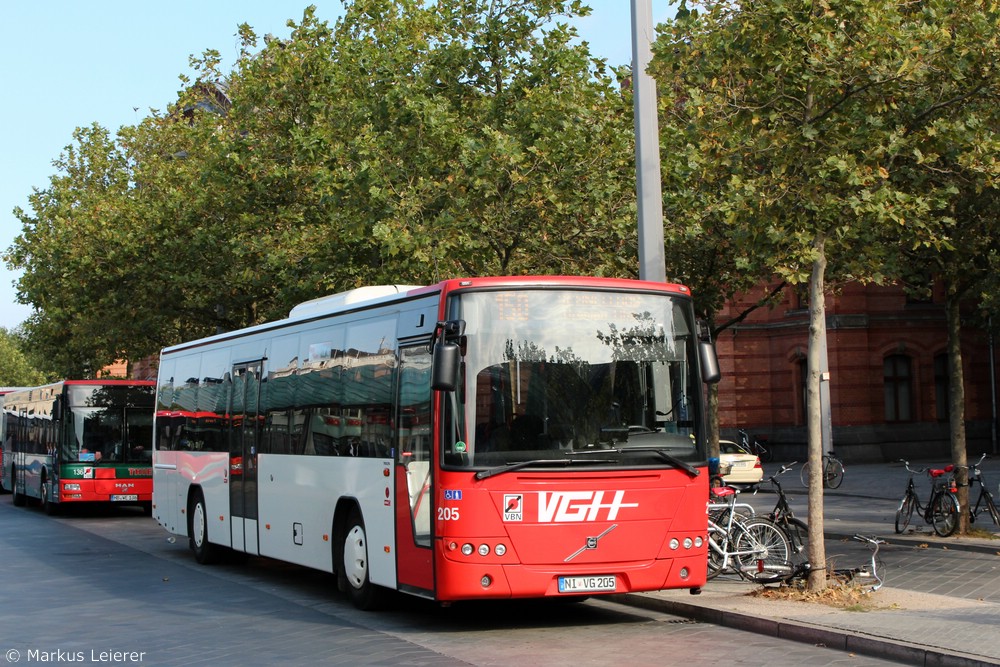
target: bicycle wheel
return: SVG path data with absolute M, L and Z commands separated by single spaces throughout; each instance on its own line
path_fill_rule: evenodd
M 898 534 L 903 533 L 909 525 L 914 509 L 916 502 L 912 494 L 908 491 L 904 496 L 900 503 L 895 516 L 895 532 Z
M 991 495 L 987 494 L 985 498 L 986 500 L 986 505 L 989 511 L 989 513 L 995 525 L 1000 526 L 1000 513 L 995 505 Z
M 960 507 L 957 498 L 951 492 L 945 491 L 934 497 L 931 513 L 932 524 L 936 534 L 942 537 L 947 537 L 953 534 L 957 528 L 958 524 Z
M 789 544 L 793 554 L 806 554 L 808 545 L 808 525 L 803 521 L 795 517 L 786 517 L 784 524 L 779 524 L 784 529 L 789 540 Z
M 785 533 L 772 521 L 762 518 L 755 518 L 740 525 L 735 540 L 735 550 L 740 555 L 735 556 L 737 572 L 746 579 L 762 583 L 780 580 L 791 575 L 794 569 L 790 561 L 790 545 Z
M 715 551 L 710 542 L 708 550 L 708 557 L 707 580 L 711 580 L 720 574 L 723 569 L 723 555 Z
M 844 468 L 842 463 L 837 459 L 830 457 L 824 457 L 824 486 L 831 489 L 836 489 L 842 484 L 844 473 Z
M 809 462 L 807 461 L 801 466 L 800 471 L 800 481 L 803 487 L 809 487 Z

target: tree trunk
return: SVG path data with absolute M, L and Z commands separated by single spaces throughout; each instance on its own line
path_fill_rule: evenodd
M 812 591 L 824 590 L 827 585 L 824 536 L 823 509 L 822 457 L 823 451 L 821 399 L 820 395 L 821 369 L 826 366 L 821 361 L 821 337 L 825 335 L 825 271 L 826 267 L 825 237 L 819 233 L 814 241 L 816 256 L 813 262 L 809 288 L 809 334 L 807 358 L 807 414 L 809 479 L 808 498 L 809 547 L 807 553 L 812 567 L 808 577 L 808 589 Z
M 969 494 L 964 407 L 965 403 L 964 388 L 964 375 L 962 363 L 961 346 L 960 298 L 952 284 L 947 284 L 945 305 L 947 317 L 949 385 L 949 430 L 951 449 L 951 460 L 954 466 L 960 508 L 958 534 L 962 535 L 967 534 L 970 526 L 969 515 Z

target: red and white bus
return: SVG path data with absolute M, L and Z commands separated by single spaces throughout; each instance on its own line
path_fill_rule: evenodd
M 577 596 L 700 586 L 706 581 L 707 483 L 702 382 L 718 379 L 712 344 L 698 336 L 689 291 L 681 285 L 579 277 L 454 279 L 427 287 L 385 286 L 362 288 L 296 306 L 287 319 L 166 348 L 160 356 L 154 447 L 154 516 L 171 533 L 187 537 L 198 561 L 211 562 L 226 548 L 332 572 L 360 608 L 376 607 L 388 588 L 443 602 L 469 599 Z
M 140 505 L 149 510 L 152 502 L 152 437 L 155 383 L 151 381 L 105 380 L 66 380 L 42 386 L 12 390 L 0 397 L 3 412 L 0 421 L 0 486 L 14 494 L 14 505 L 25 505 L 29 499 L 37 500 L 48 513 L 56 512 L 63 503 L 115 503 Z

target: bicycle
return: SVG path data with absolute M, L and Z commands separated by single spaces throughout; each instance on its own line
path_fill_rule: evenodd
M 740 447 L 746 451 L 757 456 L 762 463 L 767 463 L 772 461 L 772 453 L 755 437 L 751 437 L 745 429 L 738 429 L 738 433 L 740 441 Z
M 781 466 L 780 470 L 768 478 L 777 495 L 777 499 L 774 509 L 766 516 L 776 524 L 785 532 L 793 553 L 801 553 L 805 551 L 808 537 L 808 525 L 800 519 L 795 517 L 787 498 L 777 477 L 793 469 L 797 462 L 793 462 Z
M 722 487 L 711 491 L 714 497 L 725 502 L 709 504 L 708 535 L 708 568 L 707 579 L 712 579 L 727 570 L 735 571 L 739 576 L 752 581 L 763 575 L 771 576 L 775 571 L 786 572 L 790 569 L 788 540 L 783 531 L 771 521 L 762 517 L 745 518 L 737 510 L 739 506 L 736 502 L 739 491 L 731 487 Z
M 974 522 L 979 514 L 984 512 L 988 512 L 995 525 L 1000 526 L 1000 512 L 997 508 L 992 495 L 983 477 L 980 467 L 986 456 L 985 452 L 977 463 L 969 465 L 970 510 L 970 521 Z M 972 485 L 977 483 L 980 485 L 980 493 L 974 508 L 971 504 L 971 493 Z
M 876 536 L 868 536 L 856 534 L 851 538 L 857 541 L 866 543 L 871 550 L 870 563 L 862 566 L 847 568 L 828 568 L 829 576 L 845 584 L 851 584 L 857 580 L 874 581 L 867 592 L 876 592 L 884 583 L 885 565 L 878 556 L 880 546 L 887 542 Z M 755 579 L 756 583 L 767 584 L 779 583 L 783 585 L 789 584 L 796 580 L 805 580 L 813 569 L 809 561 L 805 561 L 789 568 L 787 572 L 782 572 L 777 568 L 767 575 L 762 575 Z
M 932 525 L 935 533 L 943 538 L 953 534 L 957 528 L 960 506 L 955 491 L 954 478 L 950 476 L 954 469 L 953 464 L 940 469 L 924 468 L 917 470 L 911 469 L 908 461 L 900 460 L 910 475 L 904 495 L 897 509 L 895 520 L 895 532 L 900 534 L 908 527 L 913 513 L 915 509 L 925 522 Z M 928 474 L 932 484 L 930 496 L 926 505 L 921 504 L 913 480 L 913 474 Z
M 822 484 L 824 488 L 837 489 L 842 483 L 845 471 L 844 465 L 840 460 L 832 451 L 823 455 L 821 464 L 822 468 Z M 800 473 L 800 481 L 803 486 L 809 487 L 809 475 L 810 465 L 808 461 L 802 467 Z

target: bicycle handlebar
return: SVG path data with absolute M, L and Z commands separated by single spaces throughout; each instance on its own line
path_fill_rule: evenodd
M 923 468 L 916 470 L 910 468 L 910 463 L 902 458 L 898 461 L 903 463 L 906 470 L 912 474 L 924 474 L 930 468 Z
M 797 464 L 797 460 L 787 464 L 782 465 L 780 469 L 773 477 L 783 474 L 791 470 Z

